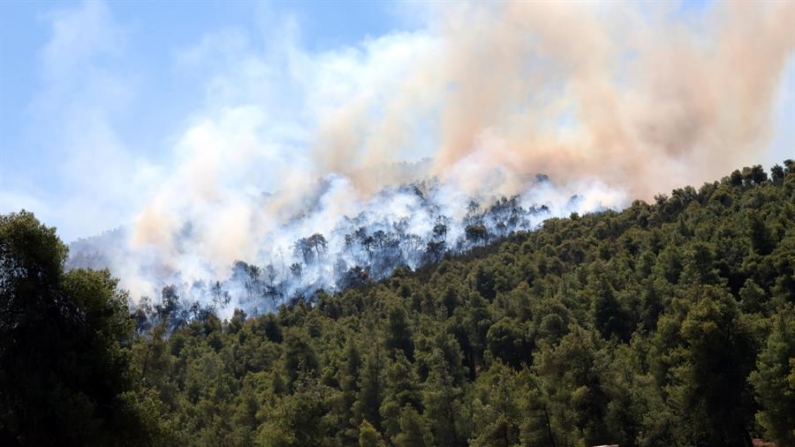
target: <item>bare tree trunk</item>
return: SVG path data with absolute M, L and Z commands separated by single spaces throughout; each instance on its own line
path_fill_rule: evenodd
M 551 427 L 551 423 L 548 412 L 546 406 L 544 406 L 544 413 L 546 426 L 550 444 L 552 447 L 556 447 L 556 445 L 554 441 L 554 438 Z

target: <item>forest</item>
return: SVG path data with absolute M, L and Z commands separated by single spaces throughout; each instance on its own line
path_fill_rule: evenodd
M 677 189 L 650 202 L 636 201 L 624 210 L 547 219 L 537 231 L 517 231 L 491 239 L 460 254 L 450 254 L 414 270 L 404 265 L 380 281 L 361 280 L 333 294 L 320 290 L 282 305 L 272 313 L 250 316 L 238 308 L 228 320 L 200 309 L 186 317 L 170 287 L 153 303 L 154 315 L 140 311 L 107 270 L 65 269 L 68 250 L 54 230 L 26 211 L 0 216 L 0 446 L 155 446 L 566 447 L 614 444 L 625 446 L 751 446 L 754 438 L 772 442 L 779 447 L 795 447 L 795 161 L 789 160 L 766 171 L 760 166 L 741 168 L 718 181 Z
M 103 234 L 70 243 L 66 269 L 79 268 L 121 270 L 126 272 L 125 281 L 147 283 L 147 288 L 138 288 L 138 306 L 147 317 L 161 318 L 163 312 L 156 306 L 179 307 L 189 313 L 208 311 L 227 315 L 235 308 L 244 309 L 250 316 L 274 311 L 280 304 L 309 296 L 320 290 L 332 293 L 367 282 L 385 279 L 400 265 L 415 270 L 425 265 L 439 262 L 445 255 L 461 253 L 516 232 L 536 229 L 546 218 L 566 216 L 572 212 L 586 213 L 605 209 L 604 205 L 589 198 L 591 191 L 584 187 L 585 195 L 550 194 L 557 186 L 547 176 L 539 174 L 527 178 L 520 193 L 510 197 L 481 194 L 452 193 L 449 185 L 435 177 L 383 189 L 367 200 L 357 201 L 351 191 L 340 193 L 341 179 L 319 178 L 306 201 L 270 231 L 252 238 L 250 244 L 260 250 L 253 257 L 237 252 L 233 262 L 216 261 L 217 270 L 207 266 L 196 270 L 196 264 L 215 258 L 210 255 L 196 256 L 195 240 L 202 238 L 194 229 L 194 222 L 187 220 L 173 236 L 177 249 L 171 252 L 161 245 L 149 246 L 149 252 L 129 245 L 135 231 L 123 226 Z M 344 213 L 336 213 L 340 195 L 358 204 Z M 183 317 L 172 312 L 170 316 L 171 325 L 178 325 Z M 403 164 L 402 170 L 419 169 L 417 164 Z M 257 206 L 274 205 L 266 200 Z

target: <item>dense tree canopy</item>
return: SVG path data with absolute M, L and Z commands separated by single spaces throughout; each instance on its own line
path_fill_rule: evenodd
M 107 271 L 74 270 L 64 273 L 63 264 L 68 251 L 55 234 L 55 230 L 39 223 L 32 214 L 24 212 L 0 216 L 0 445 L 69 446 L 148 445 L 160 441 L 159 425 L 155 419 L 147 419 L 147 411 L 157 407 L 158 402 L 134 391 L 128 360 L 133 324 L 129 318 L 127 295 L 116 288 L 116 282 Z
M 468 235 L 480 245 L 460 257 L 447 255 L 417 272 L 401 267 L 389 278 L 373 284 L 361 276 L 352 287 L 332 295 L 318 292 L 270 314 L 252 317 L 239 310 L 223 321 L 209 312 L 180 313 L 169 290 L 153 306 L 159 317 L 121 319 L 124 298 L 106 272 L 61 271 L 65 250 L 53 233 L 26 213 L 2 217 L 2 322 L 0 386 L 0 435 L 24 445 L 43 445 L 41 427 L 55 427 L 49 438 L 90 444 L 111 428 L 134 429 L 142 405 L 158 420 L 144 441 L 166 445 L 249 446 L 583 446 L 615 443 L 625 446 L 750 446 L 753 437 L 775 441 L 779 447 L 795 445 L 795 166 L 789 161 L 767 174 L 760 166 L 738 170 L 718 182 L 678 189 L 650 204 L 638 201 L 623 211 L 548 220 L 539 230 L 495 240 L 473 223 Z M 317 237 L 296 248 L 309 259 L 324 256 L 323 242 Z M 372 237 L 368 250 L 389 250 L 389 242 Z M 130 333 L 127 321 L 150 324 Z M 267 298 L 268 291 L 252 290 L 252 294 Z
M 772 169 L 770 177 L 759 167 L 741 169 L 719 182 L 679 189 L 650 203 L 636 202 L 624 211 L 549 220 L 536 232 L 515 234 L 464 255 L 446 258 L 415 273 L 399 268 L 391 278 L 377 283 L 351 282 L 360 285 L 333 295 L 318 293 L 265 317 L 248 318 L 239 311 L 232 320 L 208 332 L 204 321 L 195 320 L 166 339 L 156 334 L 136 340 L 137 353 L 168 345 L 156 367 L 146 369 L 166 403 L 183 442 L 212 444 L 196 438 L 196 427 L 212 426 L 228 445 L 288 445 L 497 446 L 573 446 L 618 443 L 623 446 L 667 446 L 674 445 L 747 446 L 755 436 L 776 441 L 779 446 L 794 445 L 795 347 L 792 330 L 795 290 L 795 171 L 790 163 Z M 191 364 L 219 366 L 191 382 Z M 467 236 L 484 244 L 487 235 L 473 222 Z M 369 247 L 375 255 L 381 247 L 374 238 Z M 323 255 L 315 245 L 311 256 Z

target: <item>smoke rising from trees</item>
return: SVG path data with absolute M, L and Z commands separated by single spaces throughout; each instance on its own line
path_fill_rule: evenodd
M 795 49 L 795 1 L 774 2 L 731 2 L 714 5 L 695 23 L 683 23 L 668 6 L 531 2 L 442 4 L 414 11 L 425 19 L 419 30 L 371 38 L 356 46 L 318 53 L 305 52 L 296 31 L 288 25 L 281 37 L 287 43 L 261 52 L 240 50 L 240 45 L 202 45 L 183 62 L 198 66 L 222 53 L 230 68 L 211 83 L 210 96 L 224 98 L 191 123 L 174 146 L 174 162 L 129 228 L 73 247 L 73 263 L 106 263 L 135 297 L 157 295 L 165 284 L 182 284 L 182 293 L 211 300 L 213 282 L 225 283 L 224 293 L 244 308 L 256 306 L 254 296 L 276 295 L 281 299 L 321 287 L 332 289 L 347 281 L 382 276 L 401 263 L 415 268 L 444 250 L 462 250 L 513 230 L 534 228 L 546 217 L 618 208 L 685 184 L 698 184 L 740 166 L 759 162 L 769 136 L 773 105 L 783 72 Z M 252 264 L 258 270 L 246 272 L 258 289 L 247 288 L 241 271 Z

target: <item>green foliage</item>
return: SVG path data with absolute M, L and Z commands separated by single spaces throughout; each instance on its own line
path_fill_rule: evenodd
M 258 445 L 265 447 L 331 447 L 337 445 L 332 435 L 334 428 L 326 417 L 331 390 L 316 379 L 301 375 L 294 383 L 294 392 L 273 401 L 268 409 L 265 422 L 260 426 L 257 441 Z
M 787 446 L 795 445 L 795 307 L 788 305 L 773 317 L 772 330 L 766 344 L 759 354 L 756 371 L 751 374 L 750 380 L 762 409 L 756 416 L 757 420 L 772 438 L 777 440 L 780 445 Z
M 123 314 L 125 297 L 106 273 L 78 271 L 65 274 L 60 267 L 66 252 L 52 232 L 23 213 L 3 220 L 2 268 L 3 312 L 0 433 L 40 433 L 44 418 L 60 417 L 62 446 L 79 442 L 62 433 L 104 434 L 108 428 L 155 427 L 134 439 L 140 446 L 157 444 L 251 446 L 395 446 L 399 447 L 534 446 L 570 447 L 617 443 L 623 446 L 750 446 L 751 438 L 762 437 L 785 447 L 795 443 L 795 163 L 789 161 L 768 176 L 759 166 L 736 171 L 719 182 L 679 189 L 648 204 L 639 201 L 623 211 L 548 220 L 536 232 L 516 234 L 488 246 L 489 235 L 475 224 L 466 231 L 476 250 L 412 272 L 398 268 L 392 278 L 281 307 L 277 313 L 251 318 L 238 311 L 226 322 L 209 316 L 177 326 L 165 322 L 134 338 Z M 29 361 L 65 372 L 60 388 L 52 388 L 35 368 L 9 365 Z M 300 247 L 310 259 L 324 256 L 323 241 L 316 238 Z M 76 314 L 91 320 L 92 332 L 75 328 Z M 111 402 L 120 412 L 95 412 L 98 401 Z M 91 393 L 76 392 L 75 384 L 90 384 Z M 8 356 L 19 341 L 23 355 Z M 18 228 L 37 228 L 32 238 Z M 65 321 L 56 325 L 41 329 L 45 321 Z M 15 380 L 31 385 L 11 389 Z M 22 410 L 20 395 L 31 405 Z
M 682 440 L 704 437 L 710 445 L 742 445 L 747 435 L 745 426 L 750 416 L 744 397 L 747 392 L 746 381 L 754 363 L 753 337 L 747 324 L 742 320 L 735 299 L 721 288 L 706 286 L 700 294 L 700 299 L 692 304 L 680 328 L 680 343 L 678 347 L 681 363 L 675 365 L 671 371 L 675 380 L 669 386 L 668 391 L 679 408 L 689 408 L 689 417 L 681 419 L 681 424 L 687 436 Z
M 64 273 L 63 264 L 68 251 L 55 234 L 55 229 L 44 226 L 31 213 L 23 212 L 0 216 L 0 444 L 28 446 L 57 445 L 61 446 L 156 445 L 169 439 L 168 427 L 155 418 L 163 407 L 151 392 L 136 387 L 129 369 L 129 347 L 133 334 L 133 325 L 128 316 L 127 295 L 116 288 L 117 282 L 107 271 L 74 270 Z
M 415 409 L 407 406 L 401 411 L 399 424 L 401 432 L 395 438 L 395 445 L 399 447 L 433 447 L 434 445 L 431 433 L 425 421 Z
M 359 447 L 386 447 L 380 435 L 376 429 L 365 419 L 360 426 L 359 431 Z

